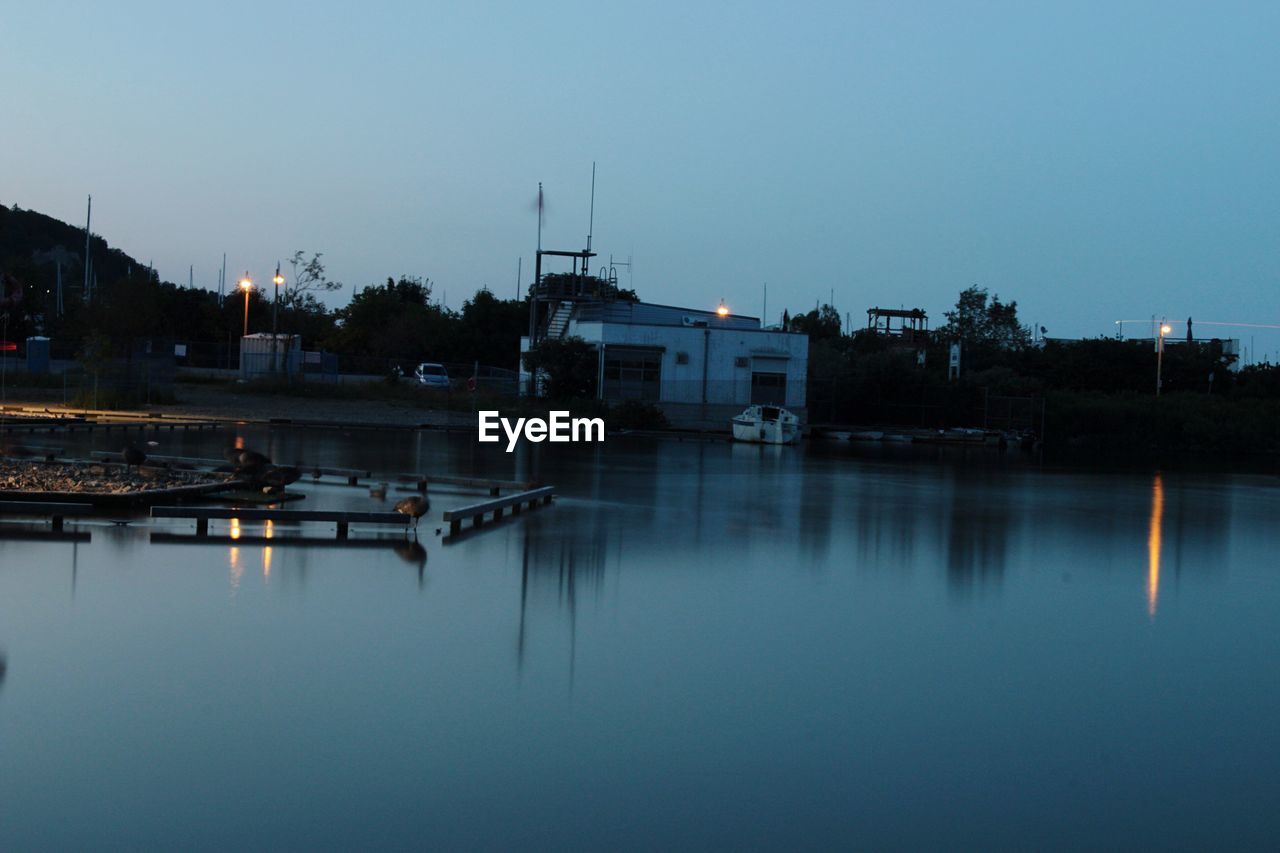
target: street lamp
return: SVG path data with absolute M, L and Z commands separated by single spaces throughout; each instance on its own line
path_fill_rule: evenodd
M 239 282 L 239 287 L 244 293 L 244 317 L 243 336 L 247 336 L 248 317 L 249 309 L 249 298 L 253 285 L 252 281 L 246 272 L 244 276 Z
M 729 315 L 730 311 L 728 307 L 724 303 L 722 299 L 716 311 L 717 315 L 721 317 L 725 317 Z
M 280 288 L 284 284 L 285 280 L 280 271 L 280 264 L 278 262 L 275 274 L 272 279 L 275 289 L 273 306 L 272 339 L 272 371 L 276 372 L 278 359 L 277 353 L 278 339 L 277 333 L 278 325 L 278 310 L 280 298 Z
M 1159 330 L 1159 334 L 1157 342 L 1157 370 L 1156 393 L 1159 397 L 1162 387 L 1162 361 L 1164 345 L 1164 339 L 1172 330 L 1170 325 L 1162 321 Z

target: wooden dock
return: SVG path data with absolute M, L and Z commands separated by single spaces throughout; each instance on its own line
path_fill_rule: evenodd
M 540 504 L 550 504 L 554 495 L 554 487 L 549 486 L 516 493 L 505 497 L 454 508 L 444 512 L 442 517 L 450 526 L 450 535 L 460 534 L 462 522 L 467 519 L 471 519 L 473 528 L 481 527 L 487 514 L 492 513 L 494 522 L 500 518 L 508 507 L 513 515 L 520 513 L 523 506 L 533 509 Z
M 388 538 L 340 538 L 297 536 L 269 536 L 243 534 L 235 537 L 228 535 L 195 535 L 156 530 L 149 533 L 149 542 L 156 544 L 176 544 L 283 547 L 316 547 L 361 550 L 395 550 L 415 541 L 404 537 Z
M 66 517 L 81 517 L 95 514 L 95 507 L 89 503 L 42 501 L 0 500 L 0 515 L 34 516 L 49 519 L 53 531 L 58 532 L 62 531 Z
M 196 536 L 208 536 L 210 519 L 249 521 L 269 521 L 281 523 L 327 522 L 336 524 L 336 538 L 347 539 L 350 523 L 390 525 L 404 527 L 410 524 L 412 520 L 409 516 L 395 512 L 376 512 L 329 510 L 301 510 L 266 508 L 242 508 L 183 506 L 152 506 L 151 518 L 192 519 L 196 520 Z

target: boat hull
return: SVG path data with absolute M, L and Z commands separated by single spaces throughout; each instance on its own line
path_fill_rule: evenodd
M 778 421 L 759 421 L 735 418 L 732 423 L 733 436 L 736 441 L 766 444 L 789 444 L 794 442 L 798 435 L 798 426 Z

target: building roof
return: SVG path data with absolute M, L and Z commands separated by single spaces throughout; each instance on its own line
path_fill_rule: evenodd
M 580 303 L 577 307 L 575 318 L 581 322 L 602 322 L 635 325 L 671 326 L 706 325 L 711 328 L 750 330 L 761 330 L 760 318 L 741 315 L 731 314 L 721 317 L 717 312 L 648 303 L 635 303 L 623 301 L 604 302 Z

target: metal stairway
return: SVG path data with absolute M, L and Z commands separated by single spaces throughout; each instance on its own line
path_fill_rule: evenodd
M 547 337 L 553 339 L 559 339 L 563 337 L 573 312 L 574 302 L 562 301 L 556 307 L 549 319 L 547 329 Z

